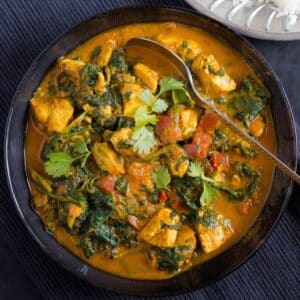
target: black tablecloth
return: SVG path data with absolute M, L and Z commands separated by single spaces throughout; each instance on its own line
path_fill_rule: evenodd
M 0 137 L 3 138 L 5 123 L 9 106 L 15 91 L 26 70 L 41 51 L 53 40 L 61 34 L 87 17 L 119 7 L 132 5 L 159 4 L 181 7 L 189 7 L 182 1 L 158 1 L 128 0 L 124 1 L 104 0 L 19 0 L 0 0 L 0 123 Z M 279 223 L 267 241 L 253 257 L 238 270 L 224 279 L 204 289 L 188 294 L 176 297 L 174 299 L 286 299 L 300 299 L 300 235 L 298 190 L 294 190 L 293 201 L 283 215 Z M 89 285 L 62 269 L 54 262 L 47 257 L 33 240 L 20 221 L 9 195 L 6 184 L 2 158 L 0 168 L 1 175 L 0 234 L 0 244 L 4 244 L 11 250 L 11 254 L 24 269 L 41 295 L 47 299 L 130 299 L 125 296 Z M 296 120 L 300 122 L 300 102 L 297 98 L 299 94 L 300 48 L 300 42 L 272 42 L 251 40 L 257 48 L 261 51 L 277 72 L 285 87 L 292 103 Z M 12 289 L 11 299 L 15 299 L 13 290 L 16 285 L 12 280 L 10 288 Z M 0 268 L 0 283 L 3 275 Z M 1 139 L 1 153 L 3 149 L 3 143 Z M 32 292 L 32 297 L 37 294 Z

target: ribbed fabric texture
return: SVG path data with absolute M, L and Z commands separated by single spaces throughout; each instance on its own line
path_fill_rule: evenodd
M 127 0 L 123 1 L 111 0 L 8 0 L 0 0 L 0 124 L 1 150 L 3 154 L 3 137 L 6 119 L 11 101 L 18 84 L 33 61 L 46 46 L 61 34 L 87 17 L 119 7 L 137 5 L 167 5 L 179 7 L 188 7 L 183 1 L 177 0 L 146 1 L 140 0 Z M 267 241 L 255 255 L 237 271 L 211 286 L 195 292 L 175 297 L 172 299 L 300 299 L 300 217 L 287 210 L 279 223 Z M 65 271 L 45 255 L 26 230 L 18 216 L 9 195 L 4 174 L 3 160 L 1 158 L 0 173 L 1 171 L 0 241 L 6 243 L 16 255 L 30 277 L 45 299 L 134 299 L 134 297 L 125 296 L 92 286 Z M 299 190 L 294 193 L 294 197 L 299 196 Z

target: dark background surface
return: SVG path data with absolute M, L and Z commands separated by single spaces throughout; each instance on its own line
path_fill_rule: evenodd
M 48 44 L 61 34 L 87 17 L 115 8 L 128 5 L 159 4 L 187 7 L 183 1 L 152 1 L 134 0 L 119 1 L 67 0 L 63 1 L 57 0 L 29 0 L 25 1 L 9 0 L 0 0 L 0 131 L 0 136 L 2 140 L 8 108 L 18 84 L 26 71 L 37 56 Z M 3 172 L 3 163 L 1 159 L 1 185 L 0 194 L 1 198 L 0 213 L 0 299 L 88 299 L 98 299 L 125 298 L 114 293 L 92 287 L 64 271 L 44 255 L 25 230 L 15 211 L 8 194 Z M 247 298 L 252 299 L 300 299 L 300 229 L 299 198 L 298 187 L 293 194 L 291 203 L 267 241 L 255 255 L 236 272 L 215 284 L 202 290 L 177 298 L 184 299 L 222 298 L 239 299 Z M 293 109 L 296 121 L 300 123 L 300 103 L 298 99 L 300 83 L 300 41 L 284 42 L 273 42 L 250 39 L 275 70 L 287 92 Z M 1 139 L 1 153 L 3 143 Z

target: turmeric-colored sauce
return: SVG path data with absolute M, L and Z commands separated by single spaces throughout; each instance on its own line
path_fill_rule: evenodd
M 213 101 L 219 109 L 227 113 L 271 151 L 275 151 L 275 138 L 268 103 L 253 118 L 240 108 L 240 103 L 245 104 L 252 96 L 260 101 L 264 97 L 271 101 L 259 78 L 241 57 L 226 44 L 200 29 L 173 23 L 143 23 L 119 27 L 103 32 L 84 43 L 67 55 L 46 74 L 33 98 L 26 131 L 26 165 L 33 198 L 33 206 L 57 241 L 90 265 L 105 271 L 124 277 L 143 280 L 168 278 L 212 258 L 231 246 L 247 231 L 258 216 L 265 202 L 273 176 L 273 166 L 262 154 L 250 155 L 251 149 L 244 149 L 236 136 L 225 130 L 228 138 L 229 150 L 217 148 L 215 129 L 222 126 L 215 123 L 213 128 L 207 128 L 203 121 L 207 115 L 185 95 L 182 103 L 175 109 L 171 92 L 158 96 L 169 105 L 163 112 L 149 112 L 157 120 L 145 125 L 156 138 L 146 150 L 133 136 L 138 123 L 119 128 L 107 129 L 106 121 L 126 115 L 131 119 L 141 105 L 140 100 L 132 99 L 136 88 L 138 97 L 143 89 L 151 92 L 155 100 L 162 85 L 161 80 L 168 72 L 165 65 L 148 57 L 149 65 L 145 75 L 143 67 L 120 71 L 111 61 L 111 52 L 104 58 L 104 51 L 122 49 L 129 38 L 144 37 L 160 42 L 181 56 L 193 70 L 200 93 Z M 94 192 L 111 197 L 114 206 L 104 224 L 109 226 L 119 219 L 129 227 L 130 234 L 128 238 L 136 241 L 131 245 L 125 245 L 116 226 L 111 234 L 102 239 L 104 233 L 91 227 L 86 231 L 84 223 L 89 221 L 95 208 L 90 200 Z M 69 157 L 74 158 L 69 170 L 56 175 L 57 168 L 48 169 L 44 167 L 51 158 L 42 154 L 50 137 L 64 133 L 66 129 L 83 111 L 85 119 L 78 126 L 89 128 L 86 134 L 82 133 L 72 136 L 72 143 L 68 140 L 64 149 L 60 148 L 61 141 L 55 144 L 57 148 L 51 152 L 66 152 Z M 178 189 L 182 179 L 194 180 L 190 169 L 193 164 L 204 168 L 205 176 L 212 179 L 215 183 L 202 179 L 212 190 L 210 196 L 201 196 L 202 190 L 198 191 L 202 202 L 185 203 Z M 89 77 L 87 83 L 87 96 L 78 99 L 71 93 L 65 77 L 60 81 L 61 87 L 55 87 L 59 73 L 68 72 L 75 83 L 86 80 L 82 72 L 85 62 L 99 66 L 96 78 Z M 251 175 L 241 175 L 234 166 L 236 162 L 244 163 L 259 176 L 259 183 L 245 198 L 230 200 L 230 193 L 218 187 L 225 186 L 236 191 L 244 187 Z M 120 104 L 112 109 L 93 103 L 109 88 L 118 84 L 117 90 L 122 100 Z M 159 255 L 176 248 L 185 250 L 177 262 L 177 270 L 171 270 L 159 263 Z M 67 178 L 86 178 L 76 168 L 83 167 L 93 174 L 93 180 L 87 175 L 86 183 L 91 187 L 87 192 L 81 183 L 76 188 L 76 195 L 70 193 Z M 88 256 L 86 251 L 91 251 L 81 240 L 83 235 L 94 235 L 100 249 Z M 175 162 L 163 156 L 153 158 L 156 152 L 176 144 L 167 154 L 183 160 L 181 167 L 175 166 Z M 215 211 L 217 223 L 207 226 L 201 212 L 207 209 Z M 165 222 L 150 239 L 150 223 L 160 214 L 164 215 L 160 222 Z M 172 180 L 163 187 L 158 175 L 166 171 Z M 127 181 L 127 191 L 121 193 L 117 188 L 119 177 Z M 196 211 L 200 222 L 186 221 L 186 213 Z M 83 218 L 83 206 L 78 193 L 88 199 L 89 208 Z M 74 150 L 79 140 L 83 140 L 89 150 Z M 244 78 L 251 78 L 251 92 L 246 85 L 241 88 Z M 128 140 L 119 140 L 118 133 L 125 134 L 128 127 Z M 78 62 L 75 67 L 68 65 L 68 59 Z M 98 121 L 92 111 L 101 112 Z M 172 120 L 172 127 L 166 126 L 165 120 Z M 182 117 L 188 113 L 187 125 Z M 93 121 L 101 128 L 96 132 Z M 184 242 L 178 240 L 180 234 L 185 238 Z M 54 81 L 54 92 L 49 90 Z M 133 107 L 133 101 L 138 101 L 137 107 Z M 110 159 L 109 163 L 103 162 L 104 158 Z M 75 68 L 81 68 L 77 76 Z M 204 141 L 209 140 L 207 150 Z M 190 124 L 195 117 L 195 126 Z M 155 201 L 150 200 L 157 194 Z M 181 156 L 174 154 L 178 150 Z M 260 96 L 261 91 L 267 96 Z

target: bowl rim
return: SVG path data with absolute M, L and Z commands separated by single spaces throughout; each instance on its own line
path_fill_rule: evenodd
M 65 269 L 88 282 L 96 286 L 110 290 L 119 292 L 123 294 L 139 296 L 157 295 L 165 296 L 182 294 L 197 290 L 205 287 L 224 278 L 233 272 L 246 262 L 262 245 L 266 240 L 276 225 L 286 207 L 293 188 L 293 183 L 291 179 L 290 181 L 279 212 L 265 235 L 255 247 L 241 260 L 236 264 L 211 279 L 205 281 L 201 286 L 185 287 L 180 290 L 165 291 L 155 290 L 150 294 L 141 292 L 137 293 L 128 291 L 123 288 L 112 288 L 105 285 L 94 279 L 89 278 L 84 274 L 73 268 L 60 257 L 45 247 L 34 232 L 31 225 L 26 219 L 15 194 L 11 176 L 9 159 L 9 138 L 12 116 L 13 116 L 19 90 L 28 79 L 29 75 L 39 62 L 40 58 L 52 47 L 67 36 L 81 27 L 96 19 L 119 14 L 131 10 L 141 10 L 150 9 L 162 10 L 166 12 L 176 12 L 180 14 L 192 15 L 199 18 L 206 19 L 234 35 L 247 47 L 253 50 L 263 63 L 271 72 L 278 86 L 288 113 L 291 124 L 293 137 L 293 169 L 297 169 L 297 139 L 295 123 L 291 107 L 287 95 L 276 74 L 272 68 L 264 58 L 250 42 L 230 28 L 223 24 L 209 17 L 189 9 L 163 5 L 148 5 L 146 6 L 134 6 L 117 8 L 103 13 L 98 13 L 81 21 L 76 25 L 67 30 L 61 34 L 49 44 L 44 49 L 35 59 L 24 75 L 18 86 L 12 99 L 6 123 L 4 138 L 4 159 L 5 173 L 10 195 L 18 212 L 19 216 L 27 229 L 33 238 L 39 245 L 45 253 L 53 259 L 57 263 Z M 103 273 L 120 280 L 124 280 L 124 278 L 93 267 L 86 262 L 78 258 L 88 268 L 96 269 L 98 272 Z M 125 278 L 126 281 L 133 282 L 149 282 L 154 284 L 161 281 L 165 282 L 174 279 L 176 276 L 169 279 L 159 280 L 138 280 Z M 97 34 L 116 27 L 117 26 L 110 26 Z M 68 251 L 71 256 L 75 256 L 70 250 L 59 244 L 62 247 Z M 129 22 L 118 26 L 122 26 L 133 24 L 133 22 Z M 57 242 L 45 229 L 46 234 Z M 145 22 L 155 22 L 155 16 L 152 21 Z M 92 37 L 88 37 L 85 41 L 89 40 Z M 23 158 L 25 163 L 25 156 Z

